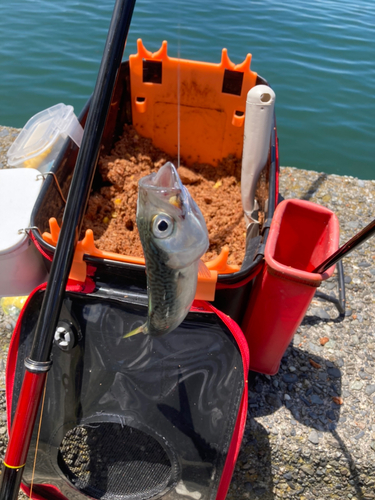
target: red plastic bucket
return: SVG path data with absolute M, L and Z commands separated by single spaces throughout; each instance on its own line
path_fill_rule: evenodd
M 242 326 L 243 331 L 249 344 L 250 354 L 250 370 L 271 375 L 277 373 L 281 359 L 295 332 L 302 321 L 318 286 L 334 272 L 334 266 L 322 274 L 312 273 L 313 269 L 330 255 L 337 250 L 339 242 L 339 224 L 336 215 L 331 211 L 319 205 L 303 200 L 285 200 L 278 205 L 273 218 L 265 249 L 265 266 L 256 279 L 252 296 Z

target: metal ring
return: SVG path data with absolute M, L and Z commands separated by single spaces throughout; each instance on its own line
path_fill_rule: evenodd
M 24 365 L 27 370 L 34 373 L 41 373 L 49 371 L 52 365 L 52 361 L 42 362 L 35 361 L 29 358 L 25 358 Z
M 37 230 L 40 236 L 42 237 L 42 234 L 40 230 L 37 226 L 31 226 L 33 227 L 29 227 L 21 229 L 18 230 L 18 234 L 20 234 L 24 233 L 28 234 L 29 231 L 33 230 Z

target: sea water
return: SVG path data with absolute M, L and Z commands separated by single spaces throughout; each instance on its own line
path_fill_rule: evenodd
M 167 1 L 137 0 L 124 57 L 136 51 L 136 39 L 141 37 L 149 50 L 156 51 L 164 39 L 168 40 L 169 55 L 219 63 L 223 46 L 227 48 L 231 61 L 241 63 L 248 52 L 253 53 L 251 68 L 267 79 L 276 93 L 276 113 L 280 147 L 280 164 L 344 175 L 352 175 L 365 179 L 375 179 L 375 2 L 371 0 L 225 0 L 171 0 Z M 14 0 L 0 2 L 0 124 L 21 128 L 32 115 L 59 102 L 73 105 L 78 115 L 94 88 L 115 0 Z

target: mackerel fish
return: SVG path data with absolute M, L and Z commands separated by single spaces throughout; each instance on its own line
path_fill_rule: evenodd
M 129 337 L 141 332 L 154 336 L 162 336 L 177 328 L 187 315 L 195 296 L 199 271 L 204 263 L 199 259 L 208 249 L 209 239 L 205 220 L 200 210 L 188 191 L 183 185 L 173 164 L 169 161 L 156 172 L 140 179 L 136 219 L 145 258 L 148 300 L 148 315 L 147 322 L 124 336 Z

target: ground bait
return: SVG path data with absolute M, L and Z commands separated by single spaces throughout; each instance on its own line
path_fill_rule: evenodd
M 96 246 L 100 249 L 121 254 L 142 257 L 143 253 L 136 223 L 136 207 L 138 192 L 138 182 L 140 178 L 158 170 L 165 162 L 171 161 L 177 166 L 176 158 L 171 157 L 153 146 L 151 140 L 140 137 L 132 126 L 125 126 L 123 135 L 116 144 L 110 155 L 100 157 L 98 167 L 100 179 L 95 182 L 89 201 L 83 229 L 93 229 Z M 208 165 L 199 165 L 189 168 L 181 164 L 178 170 L 181 179 L 200 208 L 206 221 L 209 234 L 210 248 L 203 258 L 204 261 L 210 260 L 219 254 L 223 246 L 228 245 L 230 249 L 228 263 L 241 265 L 245 251 L 245 236 L 246 228 L 242 209 L 240 184 L 241 160 L 229 156 L 216 167 Z

